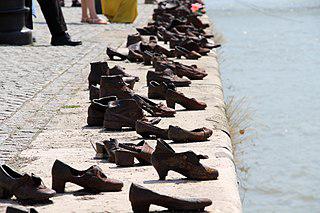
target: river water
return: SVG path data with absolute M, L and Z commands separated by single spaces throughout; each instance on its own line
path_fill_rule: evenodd
M 221 69 L 226 96 L 245 97 L 255 111 L 254 116 L 255 129 L 259 137 L 253 139 L 254 145 L 241 145 L 244 152 L 240 157 L 242 161 L 249 169 L 245 182 L 246 190 L 242 195 L 244 212 L 320 212 L 320 0 L 206 0 L 208 14 L 214 21 L 217 29 L 224 35 L 226 42 L 220 51 L 221 57 Z

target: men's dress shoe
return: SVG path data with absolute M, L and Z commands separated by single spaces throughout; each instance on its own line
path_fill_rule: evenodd
M 144 141 L 142 141 L 136 145 L 123 144 L 119 144 L 120 148 L 115 151 L 115 161 L 116 165 L 121 166 L 133 166 L 134 164 L 134 157 L 138 160 L 140 165 L 151 165 L 151 156 L 154 150 L 149 144 Z
M 6 210 L 6 213 L 38 213 L 38 211 L 37 211 L 33 208 L 31 208 L 27 210 L 19 209 L 15 207 L 11 206 L 8 206 Z
M 105 112 L 108 107 L 108 103 L 111 101 L 114 101 L 118 99 L 114 96 L 107 96 L 109 97 L 105 97 L 97 99 L 93 99 L 88 109 L 88 113 L 87 122 L 88 126 L 103 126 L 104 116 Z
M 166 93 L 166 98 L 167 106 L 171 108 L 175 109 L 175 105 L 176 103 L 179 104 L 188 110 L 203 110 L 208 106 L 203 102 L 198 101 L 195 99 L 186 97 L 183 93 L 168 89 Z
M 136 124 L 135 128 L 136 132 L 144 138 L 149 138 L 153 136 L 157 137 L 155 138 L 169 139 L 168 136 L 168 129 L 162 129 L 151 124 L 143 121 L 137 121 Z
M 108 178 L 102 171 L 100 167 L 96 166 L 92 166 L 86 170 L 81 171 L 73 168 L 58 160 L 56 160 L 52 168 L 52 188 L 59 193 L 63 193 L 65 189 L 66 182 L 70 182 L 80 186 L 87 190 L 95 192 L 121 191 L 123 184 L 121 181 L 113 179 Z
M 168 84 L 172 83 L 177 87 L 186 87 L 190 85 L 191 83 L 191 81 L 186 79 L 181 78 L 174 74 L 171 69 L 166 69 L 165 71 L 161 72 L 148 71 L 147 76 L 147 84 L 149 85 L 151 81 L 155 81 L 159 83 L 160 83 L 164 82 Z
M 26 174 L 22 175 L 14 171 L 6 165 L 2 165 L 0 168 L 0 198 L 10 199 L 14 195 L 17 199 L 21 200 L 38 201 L 48 200 L 50 198 L 55 196 L 56 192 L 44 186 L 42 182 L 41 178 L 37 177 L 32 174 L 30 175 Z
M 54 46 L 75 46 L 82 45 L 82 42 L 80 41 L 72 41 L 70 35 L 67 33 L 63 34 L 65 35 L 57 36 L 53 36 L 51 40 L 51 45 Z
M 159 83 L 155 81 L 151 81 L 148 86 L 148 98 L 154 99 L 165 100 L 166 96 L 166 93 L 168 89 L 176 90 L 174 89 L 176 89 L 174 84 L 173 83 L 167 84 L 165 82 Z
M 138 213 L 148 213 L 150 205 L 155 205 L 159 206 L 164 207 L 170 210 L 170 212 L 174 211 L 185 212 L 203 212 L 206 207 L 212 205 L 212 200 L 205 198 L 178 198 L 160 194 L 145 188 L 139 185 L 132 183 L 130 188 L 129 197 L 131 204 L 133 212 Z
M 158 139 L 156 147 L 153 153 L 151 158 L 152 164 L 156 170 L 159 176 L 159 180 L 165 180 L 169 170 L 177 172 L 183 175 L 189 179 L 196 180 L 213 180 L 217 179 L 218 175 L 218 170 L 214 169 L 201 164 L 199 159 L 206 159 L 209 157 L 201 155 L 197 155 L 192 151 L 177 153 L 162 139 Z
M 193 142 L 206 141 L 213 133 L 213 131 L 212 130 L 205 127 L 196 129 L 191 131 L 185 130 L 177 126 L 171 126 L 170 124 L 168 134 L 169 139 L 170 139 L 176 142 L 182 142 L 180 143 L 187 142 Z

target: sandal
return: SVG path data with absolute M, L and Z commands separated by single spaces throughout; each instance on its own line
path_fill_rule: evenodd
M 107 21 L 100 18 L 94 18 L 96 19 L 91 18 L 89 20 L 88 18 L 88 23 L 91 24 L 107 24 Z

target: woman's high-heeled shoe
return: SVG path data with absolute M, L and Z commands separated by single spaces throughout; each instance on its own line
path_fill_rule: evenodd
M 148 213 L 150 205 L 156 205 L 164 207 L 170 210 L 170 212 L 198 212 L 204 212 L 205 207 L 212 205 L 212 200 L 204 198 L 190 199 L 191 198 L 186 199 L 173 197 L 162 195 L 136 184 L 132 183 L 130 189 L 129 195 L 129 199 L 131 203 L 132 209 L 134 213 Z
M 52 168 L 52 189 L 59 193 L 63 193 L 65 190 L 65 186 L 66 182 L 70 182 L 80 186 L 87 190 L 95 192 L 121 191 L 123 184 L 121 181 L 113 179 L 107 178 L 107 176 L 102 172 L 101 168 L 97 166 L 93 166 L 86 170 L 81 171 L 73 168 L 69 166 L 58 160 L 56 160 Z
M 219 174 L 217 170 L 213 168 L 208 167 L 200 163 L 200 159 L 206 159 L 209 157 L 201 155 L 197 155 L 192 151 L 177 153 L 162 139 L 158 139 L 157 144 L 155 150 L 152 155 L 152 164 L 156 170 L 159 176 L 159 180 L 165 180 L 169 170 L 177 172 L 192 180 L 214 180 L 218 178 Z
M 175 49 L 175 55 L 179 60 L 183 56 L 187 59 L 197 60 L 197 59 L 201 58 L 201 55 L 195 51 L 190 51 L 182 47 L 178 46 L 176 46 Z
M 120 53 L 113 49 L 109 47 L 108 47 L 106 52 L 110 59 L 113 60 L 121 60 L 119 61 L 123 60 L 126 60 L 127 58 L 127 56 Z M 116 57 L 120 59 L 118 59 L 114 58 Z
M 207 106 L 204 102 L 200 102 L 193 98 L 187 98 L 183 93 L 168 89 L 166 93 L 166 98 L 167 106 L 171 108 L 175 109 L 175 105 L 176 103 L 179 104 L 188 110 L 204 110 Z
M 174 70 L 175 74 L 179 76 L 179 77 L 183 77 L 184 76 L 191 80 L 201 80 L 208 75 L 205 71 L 191 66 L 182 65 L 181 63 L 175 62 L 174 65 Z

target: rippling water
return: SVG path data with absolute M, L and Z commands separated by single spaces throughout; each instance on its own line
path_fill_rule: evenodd
M 222 63 L 221 68 L 226 96 L 247 97 L 252 108 L 256 109 L 255 120 L 262 125 L 254 126 L 260 136 L 254 140 L 255 146 L 243 146 L 245 153 L 241 158 L 250 169 L 246 183 L 248 189 L 244 195 L 244 212 L 320 212 L 320 51 L 320 0 L 206 0 L 208 15 L 213 19 L 219 31 L 222 32 L 227 41 L 222 50 Z

